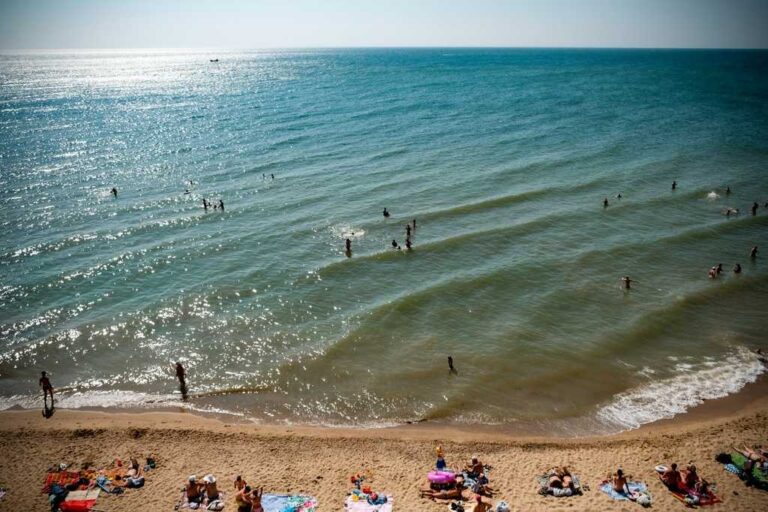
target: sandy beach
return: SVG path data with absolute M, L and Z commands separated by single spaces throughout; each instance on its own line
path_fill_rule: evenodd
M 48 421 L 37 411 L 7 411 L 0 413 L 0 484 L 9 490 L 0 504 L 0 511 L 49 511 L 46 496 L 39 493 L 48 467 L 64 462 L 76 468 L 87 462 L 98 467 L 108 465 L 116 458 L 155 456 L 158 464 L 142 490 L 129 490 L 120 497 L 102 495 L 96 509 L 106 511 L 173 510 L 186 476 L 215 473 L 222 489 L 230 489 L 233 477 L 239 473 L 251 483 L 264 486 L 266 492 L 311 494 L 319 500 L 321 510 L 342 510 L 351 474 L 370 469 L 373 489 L 394 494 L 396 511 L 444 511 L 448 505 L 419 498 L 419 491 L 434 460 L 434 446 L 443 445 L 449 466 L 458 466 L 474 454 L 493 467 L 491 483 L 497 491 L 496 498 L 508 501 L 514 510 L 641 510 L 638 504 L 613 501 L 597 489 L 606 474 L 620 465 L 629 474 L 648 483 L 656 509 L 681 509 L 685 507 L 662 488 L 652 468 L 659 463 L 696 463 L 702 476 L 715 483 L 724 503 L 713 507 L 722 510 L 760 511 L 768 509 L 768 493 L 745 486 L 737 477 L 724 471 L 713 457 L 736 443 L 759 444 L 768 439 L 768 400 L 764 393 L 764 383 L 757 383 L 746 394 L 707 403 L 681 418 L 612 436 L 572 439 L 522 437 L 497 431 L 434 426 L 426 424 L 383 429 L 335 429 L 237 424 L 180 412 L 128 413 L 60 410 Z M 591 488 L 582 496 L 566 498 L 541 497 L 535 493 L 535 476 L 556 464 L 566 464 Z M 228 493 L 226 510 L 235 510 L 233 492 Z

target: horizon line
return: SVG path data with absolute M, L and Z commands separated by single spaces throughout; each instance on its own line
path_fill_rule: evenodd
M 441 46 L 437 45 L 407 45 L 401 46 L 379 45 L 362 45 L 358 46 L 298 46 L 232 47 L 100 47 L 48 48 L 0 48 L 0 53 L 19 52 L 63 52 L 86 51 L 139 51 L 143 50 L 172 51 L 184 50 L 189 51 L 262 51 L 289 50 L 328 50 L 381 49 L 521 49 L 584 50 L 686 50 L 713 51 L 767 51 L 768 47 L 713 47 L 677 46 L 671 47 L 657 46 L 532 46 L 458 45 Z

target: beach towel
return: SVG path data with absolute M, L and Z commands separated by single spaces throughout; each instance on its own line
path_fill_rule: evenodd
M 743 470 L 748 459 L 743 454 L 736 452 L 731 452 L 731 463 L 723 465 L 726 470 L 741 477 L 746 477 Z M 750 478 L 751 483 L 764 490 L 768 490 L 768 475 L 761 468 L 760 464 L 754 464 Z
M 662 479 L 662 473 L 667 469 L 663 466 L 657 466 L 656 469 L 660 480 L 664 487 L 672 493 L 674 497 L 683 503 L 689 506 L 693 506 L 697 505 L 702 506 L 707 506 L 722 502 L 722 500 L 711 491 L 706 494 L 701 494 L 694 489 L 689 488 L 671 489 L 666 485 Z
M 600 486 L 600 490 L 615 500 L 624 501 L 632 501 L 627 494 L 616 492 L 613 487 L 610 481 L 604 481 Z M 635 481 L 626 483 L 630 493 L 638 493 L 648 495 L 647 486 L 641 482 L 633 482 Z
M 98 489 L 90 489 L 92 490 L 70 491 L 63 502 L 59 506 L 60 512 L 89 512 L 95 506 L 100 490 Z
M 80 478 L 80 472 L 62 471 L 51 471 L 46 474 L 46 476 L 43 487 L 41 492 L 44 494 L 49 494 L 51 490 L 52 485 L 57 484 L 63 487 L 79 482 Z
M 315 512 L 318 505 L 317 501 L 314 497 L 302 495 L 284 495 L 264 494 L 261 501 L 264 512 Z
M 390 495 L 384 495 L 387 499 L 386 503 L 378 505 L 369 504 L 366 498 L 368 496 L 363 494 L 357 495 L 353 494 L 348 496 L 345 502 L 345 512 L 392 512 L 393 508 L 393 497 Z M 355 498 L 357 496 L 357 501 Z

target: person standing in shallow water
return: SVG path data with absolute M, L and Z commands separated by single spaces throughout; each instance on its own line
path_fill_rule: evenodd
M 605 197 L 603 203 L 603 207 L 606 208 L 609 206 L 609 202 L 607 198 L 608 197 Z
M 393 239 L 391 243 L 391 244 L 393 248 L 399 250 L 400 248 L 399 244 L 397 243 L 395 239 Z
M 348 238 L 346 238 L 345 243 L 345 251 L 349 257 L 350 254 L 351 256 L 351 240 Z
M 753 216 L 755 216 L 757 212 L 759 206 L 757 202 L 754 202 L 751 208 L 751 212 Z
M 733 269 L 733 271 L 735 274 L 739 274 L 742 272 L 742 268 L 740 264 L 738 263 L 736 263 Z
M 41 371 L 41 377 L 39 380 L 39 385 L 42 389 L 44 394 L 44 401 L 47 402 L 47 398 L 50 394 L 51 402 L 53 405 L 53 387 L 48 376 L 46 371 Z
M 176 376 L 179 381 L 180 389 L 182 395 L 182 399 L 185 400 L 187 399 L 188 388 L 186 382 L 186 372 L 181 362 L 176 362 L 175 368 Z
M 111 189 L 111 193 L 116 199 L 118 195 L 118 193 L 116 187 L 114 187 Z
M 409 238 L 411 234 L 411 228 L 410 224 L 406 224 L 406 232 L 407 238 Z
M 220 199 L 219 203 L 219 207 L 223 212 L 224 210 L 224 205 L 223 200 Z
M 671 188 L 673 192 L 674 191 L 675 191 L 677 187 L 677 183 L 678 182 L 674 181 L 673 180 Z
M 452 356 L 448 356 L 448 360 L 449 370 L 451 373 L 457 373 L 457 371 L 454 366 Z
M 390 213 L 388 212 L 387 208 L 384 208 L 383 212 L 383 216 L 386 218 L 390 217 Z
M 631 288 L 631 283 L 635 281 L 631 280 L 629 276 L 625 276 L 621 278 L 622 282 L 622 283 L 625 290 L 630 290 Z
M 758 246 L 753 246 L 750 252 L 750 258 L 752 259 L 756 259 L 758 251 Z
M 208 209 L 208 203 L 206 199 L 204 197 L 203 199 L 203 203 L 204 211 L 207 211 Z

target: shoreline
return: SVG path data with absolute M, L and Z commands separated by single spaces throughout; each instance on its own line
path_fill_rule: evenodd
M 396 425 L 368 426 L 352 426 L 320 425 L 296 423 L 264 423 L 233 413 L 186 408 L 181 402 L 179 406 L 165 405 L 150 408 L 132 407 L 86 407 L 74 409 L 57 408 L 52 422 L 63 413 L 121 416 L 164 415 L 213 420 L 221 424 L 231 426 L 250 426 L 266 432 L 299 431 L 306 435 L 316 432 L 327 434 L 333 432 L 346 436 L 376 437 L 376 433 L 387 433 L 392 432 L 396 435 L 416 433 L 427 436 L 440 435 L 450 437 L 471 434 L 476 436 L 482 434 L 483 438 L 491 440 L 519 440 L 530 439 L 555 441 L 606 438 L 671 430 L 690 425 L 698 425 L 743 415 L 768 407 L 768 377 L 764 372 L 756 382 L 749 383 L 736 393 L 720 398 L 708 400 L 680 414 L 642 425 L 637 428 L 615 432 L 578 434 L 569 435 L 556 432 L 550 433 L 542 432 L 542 427 L 531 429 L 515 423 L 484 425 L 480 424 L 421 420 L 404 422 Z M 40 414 L 37 410 L 14 407 L 0 411 L 0 431 L 6 425 L 8 414 Z

